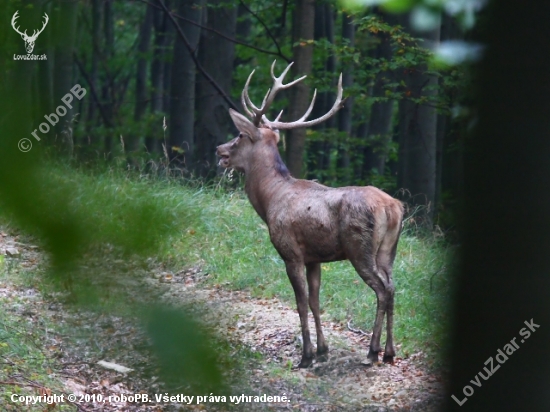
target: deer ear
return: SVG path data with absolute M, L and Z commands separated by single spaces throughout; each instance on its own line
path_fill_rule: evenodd
M 232 109 L 229 109 L 229 113 L 236 127 L 240 132 L 245 134 L 249 136 L 252 141 L 256 141 L 261 138 L 261 134 L 259 129 L 250 121 L 244 116 Z

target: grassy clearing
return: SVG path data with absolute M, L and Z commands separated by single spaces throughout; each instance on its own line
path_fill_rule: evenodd
M 270 242 L 267 227 L 256 214 L 241 191 L 229 192 L 223 189 L 198 186 L 186 186 L 175 180 L 160 180 L 142 176 L 124 175 L 113 172 L 97 174 L 59 170 L 62 179 L 74 181 L 70 208 L 85 220 L 87 215 L 98 217 L 107 213 L 106 227 L 93 228 L 93 241 L 104 241 L 103 231 L 114 238 L 133 229 L 136 208 L 151 210 L 146 214 L 152 241 L 157 247 L 148 251 L 169 268 L 176 269 L 199 264 L 211 274 L 208 281 L 235 289 L 248 289 L 257 297 L 277 297 L 294 305 L 294 297 L 283 263 Z M 414 228 L 406 227 L 400 242 L 394 269 L 396 297 L 395 335 L 400 357 L 421 350 L 431 355 L 441 353 L 449 318 L 448 307 L 450 300 L 449 262 L 453 251 L 445 242 L 432 236 L 415 236 Z M 348 262 L 322 264 L 321 308 L 334 320 L 344 322 L 353 318 L 353 325 L 364 330 L 371 330 L 374 319 L 376 304 L 374 292 L 364 284 Z M 138 238 L 142 241 L 148 237 L 141 224 Z M 132 242 L 122 242 L 127 249 L 132 247 Z M 162 211 L 162 216 L 155 216 L 154 211 Z M 147 249 L 145 244 L 137 249 Z
M 276 296 L 290 303 L 294 304 L 294 295 L 286 275 L 284 264 L 270 242 L 267 228 L 241 193 L 221 194 L 206 190 L 195 192 L 180 187 L 179 194 L 171 191 L 171 196 L 191 197 L 194 203 L 200 205 L 202 212 L 201 219 L 186 229 L 175 239 L 167 256 L 181 265 L 199 261 L 205 262 L 207 269 L 213 276 L 211 281 L 237 289 L 249 288 L 253 296 L 264 297 Z M 446 337 L 446 326 L 449 319 L 448 306 L 450 298 L 449 261 L 452 257 L 452 249 L 442 240 L 429 236 L 419 237 L 414 235 L 414 228 L 407 228 L 401 237 L 394 269 L 396 292 L 395 334 L 397 343 L 401 345 L 401 356 L 422 350 L 431 354 L 439 353 Z M 348 261 L 322 264 L 321 308 L 334 320 L 345 323 L 352 317 L 354 326 L 370 331 L 374 321 L 376 302 L 375 294 L 359 277 Z
M 29 285 L 28 281 L 20 278 L 18 269 L 14 268 L 0 255 L 0 320 L 0 382 L 2 382 L 0 393 L 0 402 L 3 406 L 2 410 L 9 410 L 44 411 L 44 403 L 23 406 L 19 403 L 11 402 L 11 396 L 29 396 L 48 395 L 49 391 L 59 394 L 63 392 L 62 385 L 54 371 L 57 365 L 53 358 L 56 348 L 47 348 L 44 344 L 44 333 L 48 330 L 53 330 L 54 326 L 49 319 L 38 312 L 41 305 L 35 294 L 29 294 L 24 291 Z M 68 411 L 74 408 L 67 404 L 61 404 L 56 407 L 62 411 Z

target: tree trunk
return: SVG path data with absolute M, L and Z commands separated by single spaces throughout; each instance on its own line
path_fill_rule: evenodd
M 308 171 L 307 178 L 324 180 L 326 172 L 329 168 L 330 160 L 331 141 L 324 140 L 312 142 L 309 146 L 309 150 L 312 156 L 308 156 Z M 325 39 L 332 44 L 334 43 L 334 26 L 335 14 L 332 5 L 328 3 L 317 3 L 315 7 L 314 40 L 320 40 Z M 329 110 L 332 105 L 335 98 L 335 92 L 333 90 L 319 92 L 315 105 L 312 111 L 311 118 L 316 118 L 321 116 Z M 324 72 L 320 76 L 330 76 L 334 75 L 336 68 L 336 60 L 334 55 L 330 54 L 325 61 Z M 316 126 L 313 126 L 313 130 L 321 131 L 329 128 L 334 127 L 335 117 L 333 117 Z
M 92 0 L 91 4 L 92 10 L 92 15 L 91 19 L 92 31 L 91 35 L 92 39 L 91 62 L 90 81 L 95 90 L 99 90 L 98 85 L 98 67 L 100 59 L 99 52 L 101 48 L 101 21 L 102 15 L 101 0 Z M 87 117 L 87 127 L 89 132 L 96 124 L 97 102 L 94 100 L 89 103 Z
M 350 152 L 351 152 L 350 141 L 352 129 L 352 120 L 353 98 L 349 97 L 346 101 L 344 107 L 338 112 L 338 130 L 344 134 L 339 150 L 338 157 L 338 167 L 342 172 L 340 178 L 343 183 L 347 184 L 351 183 L 352 176 Z M 347 39 L 350 47 L 354 47 L 355 43 L 355 24 L 352 16 L 350 16 L 343 12 L 342 21 L 342 38 Z M 353 78 L 353 69 L 344 69 L 343 74 L 342 82 L 344 90 L 352 86 L 354 81 Z
M 54 92 L 53 98 L 54 102 L 59 102 L 63 96 L 70 92 L 71 88 L 75 85 L 73 74 L 73 56 L 76 33 L 78 2 L 59 3 L 58 21 L 56 27 L 56 37 L 54 82 L 53 86 Z M 73 96 L 73 100 L 71 104 L 73 108 L 67 108 L 67 112 L 65 116 L 61 117 L 55 127 L 55 132 L 50 134 L 56 140 L 56 143 L 62 152 L 72 156 L 74 146 L 73 137 L 73 116 L 75 112 L 74 107 L 79 101 Z
M 400 117 L 400 161 L 402 165 L 399 178 L 401 187 L 409 191 L 412 197 L 412 204 L 426 206 L 421 211 L 419 218 L 428 228 L 432 227 L 436 182 L 436 154 L 437 112 L 433 103 L 419 104 L 406 98 L 399 103 Z M 436 96 L 437 77 L 426 74 L 427 66 L 420 66 L 409 70 L 404 76 L 408 93 L 410 98 L 419 98 L 424 95 L 430 99 Z M 439 28 L 430 32 L 418 33 L 411 29 L 413 36 L 420 37 L 424 40 L 424 46 L 439 42 Z
M 215 169 L 216 159 L 215 150 L 218 145 L 225 142 L 233 129 L 232 123 L 228 113 L 229 106 L 204 76 L 200 76 L 197 86 L 197 114 L 196 141 L 197 145 L 195 155 L 197 166 L 197 172 L 203 176 Z M 227 69 L 233 67 L 234 53 L 234 43 L 227 41 L 211 31 L 203 30 L 201 36 L 199 55 L 201 64 L 204 69 L 224 91 L 228 95 L 230 96 L 233 71 Z M 236 7 L 222 7 L 225 1 L 217 0 L 210 3 L 215 7 L 207 9 L 207 26 L 231 38 L 235 38 L 237 11 Z
M 392 122 L 395 105 L 395 101 L 390 100 L 386 101 L 377 101 L 373 103 L 370 112 L 370 117 L 367 135 L 367 146 L 364 152 L 364 170 L 367 176 L 373 169 L 380 175 L 384 175 L 389 146 L 392 139 Z M 379 33 L 375 35 L 378 41 L 377 47 L 373 51 L 373 57 L 377 59 L 383 59 L 390 61 L 392 57 L 392 51 L 389 34 Z M 377 97 L 384 97 L 386 88 L 385 84 L 392 81 L 391 73 L 386 72 L 380 72 L 376 76 L 372 90 L 372 96 Z M 377 13 L 386 21 L 390 24 L 396 24 L 395 18 L 378 11 Z
M 251 16 L 247 8 L 243 4 L 239 3 L 237 11 L 238 16 L 236 26 L 236 37 L 241 41 L 248 42 L 252 26 Z M 240 59 L 236 58 L 234 61 L 234 67 L 241 64 L 246 62 Z
M 36 54 L 46 54 L 49 58 L 45 61 L 41 61 L 38 65 L 38 70 L 39 110 L 38 117 L 43 118 L 44 114 L 48 114 L 52 112 L 57 105 L 54 106 L 53 96 L 54 78 L 54 58 L 53 60 L 54 52 L 52 46 L 52 30 L 45 30 L 40 36 L 41 43 L 42 47 L 38 48 Z M 50 15 L 51 15 L 49 4 L 46 4 L 43 11 Z
M 196 68 L 191 54 L 180 35 L 176 33 L 172 66 L 171 99 L 169 130 L 169 142 L 168 153 L 171 159 L 190 170 L 193 164 L 195 108 L 195 90 Z M 197 23 L 201 23 L 202 7 L 193 0 L 183 0 L 178 3 L 178 14 Z M 191 24 L 179 24 L 192 49 L 196 56 L 200 37 L 200 28 Z
M 114 110 L 113 85 L 112 73 L 108 65 L 114 54 L 114 22 L 112 6 L 114 0 L 105 0 L 104 5 L 104 25 L 103 23 L 104 35 L 103 56 L 104 62 L 107 66 L 106 73 L 106 77 L 102 89 L 103 110 L 106 118 L 105 121 L 107 129 L 113 126 Z M 105 134 L 104 148 L 107 158 L 111 158 L 113 147 L 113 139 L 111 133 Z
M 294 63 L 292 71 L 294 78 L 311 73 L 312 63 L 312 56 L 313 50 L 312 45 L 307 43 L 309 40 L 313 40 L 314 31 L 315 9 L 313 0 L 297 0 L 293 15 L 293 43 L 299 42 L 293 49 L 293 59 Z M 292 175 L 298 178 L 302 177 L 303 159 L 304 154 L 306 131 L 304 127 L 299 129 L 289 130 L 287 134 L 287 161 L 289 169 Z M 308 107 L 310 102 L 310 88 L 305 80 L 295 85 L 292 89 L 291 99 L 289 109 L 288 118 L 294 120 L 299 118 L 304 114 Z
M 138 46 L 138 58 L 136 76 L 136 90 L 135 95 L 134 122 L 139 123 L 145 113 L 148 103 L 147 97 L 148 93 L 147 84 L 147 64 L 146 55 L 149 51 L 151 34 L 153 23 L 153 6 L 147 5 L 143 21 L 140 28 Z M 142 136 L 139 134 L 131 136 L 128 147 L 130 153 L 138 151 L 140 147 Z
M 168 114 L 170 113 L 171 103 L 171 91 L 172 69 L 172 64 L 168 63 L 173 59 L 165 60 L 164 68 L 163 83 L 163 111 Z M 168 56 L 169 51 L 173 51 L 175 40 L 175 29 L 173 23 L 168 19 L 166 23 L 166 28 L 165 32 L 166 40 L 166 56 Z
M 450 114 L 438 114 L 437 137 L 437 151 L 436 190 L 435 203 L 439 210 L 445 209 L 452 205 L 447 204 L 443 198 L 443 193 L 449 193 L 452 195 L 451 202 L 462 196 L 461 189 L 463 178 L 462 164 L 463 160 L 462 156 L 463 152 L 460 136 L 465 133 L 465 130 L 458 130 L 463 126 L 464 120 L 453 121 Z M 462 32 L 456 21 L 452 17 L 445 14 L 442 19 L 441 34 L 441 41 L 460 39 L 464 37 Z M 457 102 L 450 102 L 451 107 Z M 447 224 L 452 222 L 443 222 Z
M 164 76 L 165 66 L 168 66 L 167 60 L 168 56 L 167 50 L 170 37 L 167 33 L 168 26 L 173 25 L 164 11 L 153 7 L 153 21 L 155 34 L 154 39 L 154 46 L 150 72 L 151 92 L 150 98 L 151 104 L 150 109 L 153 114 L 165 111 L 164 102 Z M 145 142 L 146 149 L 150 154 L 154 154 L 160 151 L 159 139 L 159 135 L 163 133 L 160 123 L 153 125 L 153 130 L 148 130 Z M 166 3 L 167 7 L 170 6 Z
M 490 2 L 483 14 L 485 18 L 482 38 L 476 39 L 485 46 L 483 58 L 475 67 L 475 109 L 477 121 L 473 135 L 466 141 L 464 214 L 461 228 L 459 276 L 456 282 L 454 315 L 455 325 L 450 337 L 452 362 L 447 411 L 547 411 L 550 404 L 543 382 L 547 382 L 550 363 L 550 353 L 546 344 L 550 339 L 550 302 L 548 298 L 550 287 L 550 261 L 546 255 L 550 241 L 550 221 L 547 214 L 550 209 L 550 121 L 550 81 L 550 48 L 546 45 L 550 34 L 550 2 L 511 0 Z M 488 383 L 481 379 L 483 387 L 478 388 L 470 383 L 482 374 L 484 365 L 493 375 Z M 451 395 L 466 403 L 461 408 Z M 476 391 L 470 398 L 463 395 Z

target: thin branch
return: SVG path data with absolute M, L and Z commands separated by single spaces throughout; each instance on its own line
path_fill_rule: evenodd
M 369 337 L 369 334 L 365 332 L 360 329 L 356 329 L 351 326 L 352 319 L 350 319 L 347 323 L 347 327 L 351 332 L 365 336 Z
M 215 81 L 204 69 L 198 60 L 191 45 L 182 30 L 178 23 L 170 11 L 166 7 L 162 0 L 158 0 L 158 2 L 164 10 L 164 11 L 172 21 L 179 34 L 190 54 L 194 62 L 196 67 L 201 73 L 208 81 L 218 92 L 231 108 L 238 111 L 239 110 L 232 101 L 230 97 L 226 95 L 222 88 L 218 85 Z
M 24 386 L 31 387 L 40 389 L 44 389 L 45 387 L 41 385 L 29 382 L 26 383 L 14 381 L 0 381 L 0 385 L 4 385 L 21 386 L 26 387 Z
M 240 0 L 240 4 L 253 16 L 254 16 L 259 23 L 263 26 L 268 35 L 272 40 L 276 47 L 278 51 L 279 55 L 283 56 L 282 52 L 278 43 L 274 36 L 271 32 L 267 26 L 259 16 L 255 13 L 245 4 L 243 0 Z M 287 63 L 288 61 L 290 63 L 291 60 L 287 59 Z
M 103 105 L 100 102 L 94 85 L 91 81 L 89 77 L 82 64 L 74 52 L 74 59 L 78 66 L 81 73 L 90 87 L 93 97 L 99 109 L 102 118 L 106 126 L 112 127 L 112 125 L 104 111 Z
M 287 12 L 288 0 L 284 0 L 282 9 L 281 14 L 280 20 L 278 33 L 281 34 L 284 29 L 286 25 L 286 18 Z
M 226 40 L 233 43 L 238 44 L 265 54 L 272 55 L 279 57 L 290 63 L 291 59 L 279 52 L 275 52 L 257 47 L 252 45 L 228 36 L 210 27 L 205 26 L 192 20 L 186 18 L 175 13 L 173 13 L 173 16 L 188 23 L 207 31 L 209 31 Z M 162 11 L 162 8 L 146 0 L 140 0 L 141 2 L 156 8 Z

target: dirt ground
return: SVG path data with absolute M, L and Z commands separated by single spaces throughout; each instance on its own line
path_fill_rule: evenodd
M 276 299 L 254 299 L 245 291 L 229 291 L 222 285 L 207 287 L 204 281 L 208 275 L 199 268 L 187 268 L 175 273 L 165 272 L 159 266 L 141 270 L 135 282 L 171 304 L 192 303 L 202 314 L 206 322 L 215 327 L 220 335 L 261 356 L 246 361 L 246 378 L 231 392 L 251 396 L 286 396 L 289 401 L 277 403 L 236 403 L 208 402 L 187 404 L 181 401 L 167 402 L 131 403 L 121 399 L 111 402 L 95 402 L 93 398 L 137 394 L 163 394 L 161 383 L 152 375 L 146 336 L 131 319 L 82 311 L 69 310 L 53 296 L 46 298 L 36 289 L 18 286 L 8 280 L 0 282 L 0 300 L 4 310 L 17 314 L 38 329 L 51 322 L 63 330 L 84 330 L 70 336 L 58 331 L 46 331 L 43 343 L 44 352 L 55 361 L 56 369 L 51 373 L 63 382 L 65 394 L 74 394 L 90 401 L 72 403 L 75 411 L 107 411 L 254 410 L 345 411 L 441 411 L 443 384 L 442 376 L 427 369 L 423 352 L 413 354 L 406 359 L 397 357 L 394 365 L 372 364 L 366 360 L 369 335 L 332 322 L 323 314 L 323 326 L 330 349 L 329 360 L 304 370 L 293 369 L 291 365 L 298 365 L 301 353 L 301 338 L 298 315 L 294 309 Z M 38 248 L 0 231 L 0 254 L 5 255 L 6 263 L 21 270 L 34 270 L 43 264 L 43 257 Z M 20 374 L 0 384 L 3 392 L 16 383 L 36 390 L 37 394 L 47 394 L 49 389 Z M 133 369 L 128 373 L 118 372 L 98 365 L 100 359 Z M 20 405 L 7 405 L 7 410 L 29 410 Z

